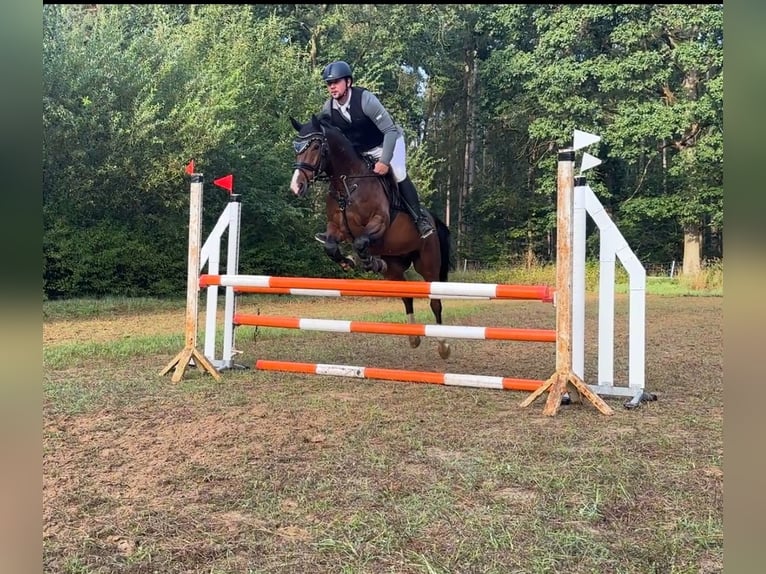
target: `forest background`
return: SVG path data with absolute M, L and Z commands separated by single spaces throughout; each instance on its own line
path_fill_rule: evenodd
M 336 276 L 340 273 L 311 237 L 325 226 L 321 184 L 306 198 L 294 198 L 288 188 L 294 157 L 290 116 L 305 121 L 328 96 L 319 74 L 326 63 L 342 58 L 354 68 L 356 84 L 376 92 L 406 133 L 409 146 L 408 168 L 424 203 L 451 226 L 457 263 L 484 266 L 531 266 L 555 260 L 556 151 L 570 144 L 574 128 L 601 135 L 601 141 L 587 150 L 604 162 L 587 173 L 588 181 L 644 266 L 664 271 L 676 260 L 682 273 L 692 277 L 707 265 L 723 265 L 723 4 L 685 5 L 289 5 L 44 5 L 43 9 L 43 295 L 46 300 L 90 296 L 175 296 L 184 294 L 186 282 L 189 186 L 183 170 L 192 157 L 206 182 L 203 228 L 209 231 L 229 197 L 209 182 L 230 173 L 243 205 L 240 268 L 246 274 Z M 589 227 L 587 257 L 598 259 L 598 234 Z

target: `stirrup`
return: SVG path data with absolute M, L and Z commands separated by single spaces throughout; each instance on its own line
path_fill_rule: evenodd
M 429 221 L 424 217 L 420 217 L 416 222 L 416 226 L 420 234 L 420 239 L 425 239 L 435 232 Z
M 317 241 L 323 244 L 326 244 L 327 238 L 327 233 L 316 233 L 314 237 Z

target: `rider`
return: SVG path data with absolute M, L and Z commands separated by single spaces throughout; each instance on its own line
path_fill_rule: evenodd
M 373 93 L 362 87 L 356 86 L 352 89 L 353 79 L 351 67 L 344 61 L 336 61 L 327 65 L 322 72 L 322 78 L 325 82 L 331 97 L 325 103 L 320 114 L 326 117 L 345 134 L 357 150 L 373 157 L 377 160 L 373 168 L 374 173 L 384 177 L 392 169 L 405 204 L 416 225 L 422 239 L 432 234 L 434 230 L 422 209 L 415 187 L 406 172 L 405 140 L 402 128 L 394 123 L 389 113 Z M 325 243 L 326 233 L 319 233 L 314 236 L 318 241 Z

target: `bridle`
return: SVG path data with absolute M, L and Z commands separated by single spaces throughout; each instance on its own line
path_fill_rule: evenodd
M 293 168 L 311 173 L 308 181 L 308 185 L 319 179 L 327 179 L 326 173 L 323 178 L 319 176 L 325 173 L 327 156 L 327 141 L 323 126 L 322 132 L 314 132 L 304 135 L 299 136 L 293 141 L 293 145 L 296 156 L 300 155 L 315 142 L 319 142 L 320 148 L 319 160 L 316 164 L 312 164 L 300 161 L 294 162 Z
M 319 142 L 320 146 L 319 161 L 315 164 L 299 161 L 293 162 L 293 168 L 311 174 L 306 185 L 310 186 L 316 181 L 330 180 L 330 176 L 327 173 L 329 149 L 325 127 L 320 125 L 321 130 L 298 136 L 293 141 L 293 147 L 297 157 L 315 142 Z M 348 180 L 364 178 L 380 178 L 385 190 L 390 193 L 387 182 L 377 174 L 369 173 L 370 174 L 348 176 L 343 174 L 339 176 L 343 189 L 335 189 L 331 187 L 331 192 L 335 194 L 341 210 L 345 213 L 345 209 L 351 195 L 358 186 L 354 184 L 349 187 Z

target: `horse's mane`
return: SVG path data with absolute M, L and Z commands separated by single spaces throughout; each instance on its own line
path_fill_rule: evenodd
M 342 142 L 352 145 L 350 141 L 342 131 L 338 127 L 334 125 L 329 117 L 325 115 L 313 116 L 312 121 L 316 118 L 316 124 L 321 127 L 326 135 L 331 134 L 335 137 L 339 138 Z
M 339 128 L 333 124 L 329 117 L 322 115 L 319 116 L 313 115 L 311 121 L 316 126 L 321 127 L 329 142 L 343 151 L 349 150 L 346 155 L 348 159 L 358 163 L 358 166 L 351 166 L 367 169 L 367 163 L 362 154 Z

